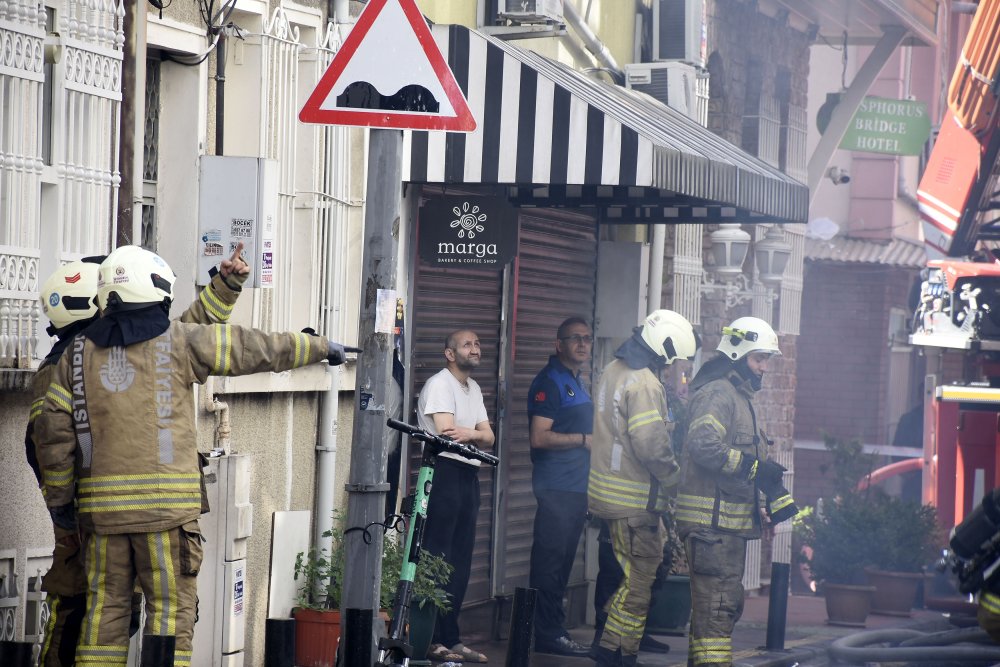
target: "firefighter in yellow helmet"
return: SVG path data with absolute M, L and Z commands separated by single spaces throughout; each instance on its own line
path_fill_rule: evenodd
M 33 378 L 31 391 L 33 398 L 25 440 L 26 457 L 41 487 L 42 477 L 38 465 L 33 434 L 34 420 L 40 413 L 56 364 L 73 337 L 96 320 L 99 315 L 96 301 L 99 264 L 104 256 L 86 258 L 64 264 L 47 278 L 40 292 L 40 300 L 44 313 L 50 322 L 46 332 L 57 339 Z M 42 667 L 57 667 L 73 664 L 80 626 L 84 614 L 86 581 L 77 533 L 55 526 L 55 545 L 51 566 L 43 579 L 42 589 L 47 593 L 49 613 L 39 660 Z M 231 258 L 223 261 L 195 302 L 182 314 L 181 321 L 210 323 L 227 321 L 250 268 L 239 257 L 242 247 L 241 243 Z
M 135 246 L 124 246 L 111 253 L 99 267 L 97 298 L 104 315 L 74 338 L 56 367 L 34 429 L 46 503 L 55 524 L 63 531 L 82 535 L 87 584 L 87 604 L 75 657 L 78 665 L 126 665 L 131 597 L 136 580 L 145 594 L 147 611 L 142 665 L 189 667 L 196 606 L 196 577 L 202 561 L 202 538 L 197 519 L 202 510 L 201 471 L 197 455 L 192 384 L 204 382 L 209 375 L 239 375 L 265 371 L 282 371 L 327 359 L 332 363 L 344 363 L 344 347 L 305 333 L 267 334 L 226 324 L 200 325 L 168 320 L 175 275 L 159 256 Z
M 760 537 L 762 527 L 760 489 L 766 496 L 770 522 L 775 523 L 791 518 L 798 511 L 781 481 L 784 468 L 766 458 L 767 440 L 751 400 L 760 388 L 770 357 L 780 354 L 777 335 L 765 321 L 746 316 L 723 328 L 717 355 L 706 362 L 692 381 L 688 413 L 689 425 L 681 456 L 682 478 L 677 494 L 675 521 L 680 535 L 684 540 L 690 571 L 692 606 L 688 665 L 732 665 L 731 632 L 743 609 L 744 591 L 742 585 L 747 540 Z
M 672 420 L 659 374 L 676 359 L 692 357 L 696 352 L 698 341 L 690 323 L 676 312 L 658 309 L 652 313 L 616 351 L 614 360 L 604 368 L 594 397 L 595 413 L 588 491 L 588 510 L 608 523 L 615 557 L 624 571 L 622 581 L 608 603 L 608 618 L 593 656 L 600 667 L 635 666 L 644 629 L 657 568 L 662 560 L 665 535 L 660 516 L 666 509 L 667 495 L 679 479 L 679 469 L 671 447 Z

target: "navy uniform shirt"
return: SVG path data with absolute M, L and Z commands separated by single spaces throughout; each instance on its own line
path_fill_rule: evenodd
M 561 363 L 556 355 L 551 355 L 547 366 L 534 379 L 529 390 L 527 408 L 529 423 L 535 415 L 553 420 L 551 431 L 558 433 L 591 434 L 593 426 L 593 406 L 590 396 L 580 381 L 579 377 Z M 586 493 L 589 473 L 590 453 L 584 446 L 570 449 L 552 449 L 530 448 L 533 466 L 532 480 L 533 490 L 556 490 Z

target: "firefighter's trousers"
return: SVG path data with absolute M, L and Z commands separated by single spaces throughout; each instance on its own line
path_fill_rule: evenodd
M 685 535 L 685 546 L 690 568 L 690 579 L 692 606 L 688 664 L 695 667 L 732 665 L 732 631 L 743 611 L 744 593 L 742 582 L 745 566 L 746 538 L 698 527 Z
M 70 534 L 56 529 L 56 542 L 52 557 L 53 562 L 43 579 L 42 590 L 46 592 L 49 609 L 49 618 L 46 625 L 40 663 L 41 667 L 60 667 L 73 665 L 76 647 L 85 607 L 86 580 L 82 548 L 77 542 L 69 540 Z
M 987 633 L 994 642 L 1000 643 L 1000 594 L 994 593 L 990 591 L 984 590 L 980 593 L 980 598 L 977 610 L 977 618 L 979 626 Z
M 666 535 L 658 515 L 650 513 L 637 517 L 608 520 L 614 554 L 624 573 L 621 582 L 609 601 L 607 607 L 608 616 L 599 645 L 613 651 L 620 648 L 623 655 L 637 655 L 644 630 L 657 569 L 663 559 L 663 546 Z
M 132 593 L 137 579 L 145 597 L 145 635 L 175 636 L 175 667 L 190 667 L 197 598 L 196 580 L 203 554 L 201 533 L 196 520 L 180 527 L 160 532 L 87 536 L 85 548 L 87 583 L 87 609 L 76 654 L 77 667 L 124 667 L 127 660 Z

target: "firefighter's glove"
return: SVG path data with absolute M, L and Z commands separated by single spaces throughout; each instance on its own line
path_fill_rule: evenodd
M 76 511 L 72 502 L 65 505 L 57 507 L 50 507 L 49 510 L 53 523 L 59 528 L 68 531 L 77 532 L 77 524 Z
M 782 485 L 783 479 L 783 474 L 787 469 L 774 461 L 766 460 L 758 464 L 757 477 L 761 489 L 767 494 L 769 488 L 776 489 Z
M 755 458 L 744 454 L 740 454 L 740 462 L 736 472 L 740 479 L 751 481 L 758 475 L 758 460 Z
M 773 498 L 769 496 L 766 503 L 766 510 L 772 524 L 778 524 L 792 518 L 797 515 L 799 511 L 790 493 L 782 486 L 777 496 Z
M 327 358 L 330 365 L 335 366 L 343 364 L 347 361 L 345 347 L 341 344 L 330 341 L 329 345 Z

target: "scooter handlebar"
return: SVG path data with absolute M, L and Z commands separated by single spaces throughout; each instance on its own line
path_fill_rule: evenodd
M 390 418 L 386 422 L 389 427 L 407 434 L 417 440 L 430 443 L 434 443 L 443 450 L 458 454 L 462 456 L 480 461 L 489 465 L 495 466 L 499 465 L 499 458 L 487 453 L 472 445 L 455 441 L 447 437 L 433 434 L 421 428 Z

